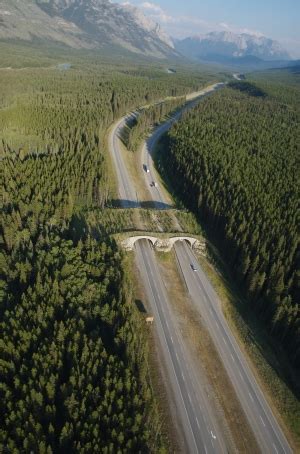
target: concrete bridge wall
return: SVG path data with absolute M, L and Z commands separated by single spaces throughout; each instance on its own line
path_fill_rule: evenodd
M 154 249 L 167 252 L 171 250 L 174 245 L 177 241 L 184 241 L 188 242 L 191 247 L 196 249 L 205 250 L 205 244 L 199 241 L 199 239 L 187 236 L 174 237 L 166 238 L 160 238 L 152 236 L 142 235 L 130 237 L 122 241 L 122 247 L 126 250 L 133 250 L 135 242 L 144 239 L 148 240 L 152 245 Z

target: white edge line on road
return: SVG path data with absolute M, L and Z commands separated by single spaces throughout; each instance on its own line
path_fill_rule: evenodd
M 163 332 L 163 337 L 165 341 L 165 345 L 167 349 L 175 378 L 179 391 L 182 403 L 183 403 L 183 407 L 185 411 L 189 428 L 191 432 L 196 450 L 198 453 L 198 448 L 193 430 L 184 399 L 183 397 L 181 388 L 178 379 L 170 350 L 167 341 L 166 334 L 163 328 L 163 326 L 159 312 L 158 313 L 158 319 L 161 326 L 162 334 Z M 152 295 L 153 300 L 156 301 L 152 288 L 149 277 L 147 272 L 146 263 L 143 252 L 141 247 L 141 254 L 143 261 L 144 267 L 146 274 L 150 291 Z M 181 374 L 184 381 L 185 381 L 184 375 L 183 374 L 181 370 Z
M 227 347 L 231 347 L 237 356 L 242 367 L 243 372 L 250 374 L 253 384 L 251 382 L 251 390 L 256 397 L 258 401 L 265 417 L 271 426 L 274 433 L 284 453 L 286 453 L 285 447 L 283 446 L 281 436 L 289 447 L 288 441 L 287 441 L 280 425 L 276 419 L 274 415 L 267 402 L 263 392 L 257 382 L 248 365 L 247 361 L 244 357 L 236 340 L 234 336 L 231 332 L 229 328 L 225 319 L 224 320 L 225 324 L 228 329 L 231 336 L 228 337 L 228 342 Z M 239 374 L 242 380 L 245 381 L 239 370 Z M 192 255 L 194 259 L 195 257 L 191 250 L 189 251 Z M 288 451 L 292 453 L 291 449 Z

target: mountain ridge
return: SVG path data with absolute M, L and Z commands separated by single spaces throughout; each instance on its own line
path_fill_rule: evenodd
M 266 61 L 281 60 L 290 60 L 291 58 L 287 51 L 284 50 L 280 44 L 276 41 L 259 34 L 239 33 L 240 34 L 226 31 L 220 32 L 211 32 L 204 35 L 198 35 L 185 38 L 181 40 L 174 40 L 175 49 L 187 57 L 196 60 L 209 57 L 212 55 L 218 55 L 222 57 L 233 58 L 237 58 L 250 56 L 259 58 Z
M 46 42 L 50 41 L 79 49 L 101 49 L 106 46 L 118 46 L 131 52 L 151 57 L 164 58 L 174 57 L 178 55 L 174 49 L 171 41 L 158 25 L 144 16 L 141 12 L 127 6 L 112 3 L 108 0 L 0 0 L 0 40 L 18 40 L 30 42 L 36 39 Z

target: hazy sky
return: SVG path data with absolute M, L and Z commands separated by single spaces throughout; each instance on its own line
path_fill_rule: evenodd
M 278 41 L 290 52 L 293 57 L 300 58 L 300 0 L 159 0 L 155 1 L 131 0 L 127 2 L 123 0 L 114 0 L 119 3 L 128 3 L 141 7 L 144 13 L 161 24 L 170 35 L 176 37 L 184 37 L 216 30 L 230 30 L 236 32 L 241 31 L 259 33 Z

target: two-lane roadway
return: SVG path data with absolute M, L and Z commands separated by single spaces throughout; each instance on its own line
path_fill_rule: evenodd
M 262 452 L 272 454 L 291 454 L 292 451 L 286 438 L 250 368 L 229 327 L 221 311 L 219 299 L 202 269 L 192 249 L 185 243 L 180 242 L 175 244 L 175 249 L 180 267 L 184 277 L 189 293 L 194 304 L 204 318 L 209 332 L 231 380 L 237 395 Z M 152 156 L 154 147 L 161 134 L 154 134 L 152 137 L 151 146 L 146 148 L 148 165 L 150 169 L 155 169 Z M 158 195 L 151 193 L 155 205 L 159 208 L 166 203 L 165 194 L 159 186 L 155 188 Z M 197 272 L 192 270 L 192 263 L 197 268 Z
M 176 404 L 177 416 L 183 429 L 183 434 L 188 452 L 198 454 L 213 454 L 227 452 L 226 442 L 217 421 L 213 410 L 207 396 L 200 387 L 192 369 L 188 366 L 182 340 L 176 329 L 170 310 L 171 306 L 155 260 L 153 251 L 148 241 L 138 241 L 135 248 L 137 264 L 141 274 L 149 303 L 155 318 L 155 327 L 167 369 L 169 381 Z M 115 167 L 118 181 L 120 203 L 125 208 L 139 207 L 135 189 L 127 171 L 120 148 L 120 134 L 128 118 L 124 117 L 112 128 L 109 138 L 109 147 Z
M 155 207 L 158 209 L 165 209 L 169 207 L 168 202 L 166 198 L 166 194 L 162 194 L 162 190 L 152 184 L 157 181 L 157 174 L 154 168 L 152 157 L 155 145 L 160 137 L 169 130 L 174 123 L 179 120 L 183 113 L 196 105 L 199 101 L 213 92 L 221 88 L 226 84 L 222 83 L 217 83 L 207 87 L 200 91 L 186 96 L 187 103 L 165 122 L 153 130 L 149 138 L 143 144 L 141 155 L 141 170 L 144 169 L 144 175 L 145 183 L 151 195 L 152 200 L 155 201 Z M 146 166 L 149 172 L 145 172 Z
M 127 122 L 133 114 L 129 114 L 118 121 L 112 128 L 109 135 L 109 148 L 115 168 L 118 184 L 119 203 L 125 208 L 134 208 L 139 206 L 137 198 L 137 194 L 130 180 L 122 155 L 120 147 L 120 138 L 122 130 L 125 126 Z
M 189 367 L 178 335 L 174 325 L 167 294 L 155 258 L 154 253 L 147 240 L 142 240 L 136 243 L 136 258 L 143 281 L 148 301 L 150 302 L 155 321 L 155 326 L 168 371 L 169 383 L 172 387 L 177 409 L 184 431 L 184 437 L 190 453 L 227 453 L 226 444 L 216 421 L 207 401 L 206 393 L 195 384 L 192 371 Z
M 185 242 L 177 242 L 175 245 L 176 254 L 191 298 L 204 320 L 228 374 L 255 435 L 259 445 L 263 453 L 286 454 L 291 453 L 291 449 L 268 404 L 240 348 L 230 330 L 226 320 L 222 312 L 220 303 L 217 295 L 208 279 L 199 264 L 190 246 Z M 194 266 L 195 271 L 191 268 Z
M 192 300 L 206 322 L 207 327 L 235 389 L 243 409 L 249 421 L 262 452 L 273 454 L 291 454 L 292 452 L 288 442 L 262 392 L 222 313 L 219 300 L 190 247 L 184 242 L 178 242 L 175 247 L 179 264 Z M 196 386 L 191 373 L 185 366 L 184 355 L 174 326 L 166 293 L 149 243 L 137 242 L 136 247 L 138 265 L 141 271 L 149 302 L 155 317 L 157 330 L 166 361 L 171 385 L 175 394 L 185 435 L 190 451 L 199 453 L 214 452 L 218 453 L 225 449 L 225 443 L 214 419 L 208 402 L 201 402 L 204 397 Z M 154 146 L 161 135 L 168 130 L 174 121 L 178 120 L 183 111 L 201 100 L 199 96 L 167 122 L 155 130 L 143 148 L 140 169 L 144 173 L 145 181 L 155 206 L 161 209 L 170 205 L 161 187 L 150 186 L 151 182 L 156 180 L 152 156 Z M 120 196 L 124 207 L 138 206 L 135 189 L 130 179 L 118 148 L 118 135 L 125 122 L 123 118 L 110 135 L 110 147 L 116 167 Z M 203 97 L 225 84 L 215 84 L 201 93 Z M 149 169 L 149 174 L 142 169 L 146 164 Z M 192 263 L 198 271 L 192 270 Z

